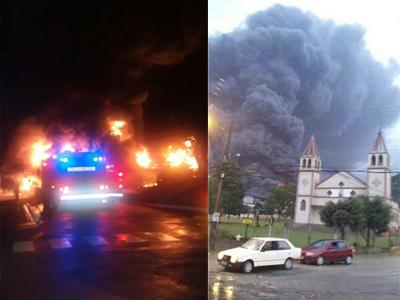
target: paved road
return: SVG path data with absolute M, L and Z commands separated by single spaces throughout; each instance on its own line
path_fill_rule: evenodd
M 228 272 L 216 264 L 214 255 L 209 258 L 209 270 L 210 282 L 209 292 L 210 300 L 229 299 L 276 299 L 289 300 L 296 299 L 333 300 L 354 299 L 365 300 L 369 299 L 380 300 L 400 300 L 400 256 L 377 255 L 361 255 L 356 257 L 352 265 L 337 264 L 321 266 L 305 265 L 296 264 L 292 270 L 285 270 L 275 267 L 267 267 L 257 270 L 253 273 L 248 275 L 237 272 Z
M 6 231 L 3 226 L 1 241 L 1 299 L 86 299 L 205 299 L 207 295 L 207 222 L 206 213 L 145 207 L 130 202 L 120 204 L 110 211 L 99 211 L 89 214 L 80 214 L 76 212 L 64 212 L 59 214 L 54 221 L 37 229 Z

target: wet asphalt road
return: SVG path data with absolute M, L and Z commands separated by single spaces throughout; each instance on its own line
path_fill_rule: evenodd
M 145 207 L 128 201 L 117 205 L 114 209 L 82 214 L 77 212 L 63 212 L 58 214 L 55 220 L 36 229 L 15 230 L 11 232 L 2 230 L 1 243 L 1 299 L 101 299 L 207 299 L 207 219 L 206 212 L 192 211 L 184 211 Z
M 384 254 L 382 255 L 361 255 L 356 257 L 352 265 L 337 264 L 320 266 L 295 264 L 292 270 L 284 270 L 278 267 L 267 267 L 256 269 L 254 273 L 244 274 L 237 272 L 226 271 L 216 263 L 214 255 L 209 258 L 209 271 L 210 281 L 209 292 L 210 300 L 231 299 L 271 299 L 290 300 L 294 299 L 337 300 L 349 299 L 353 300 L 400 300 L 400 256 L 391 256 Z

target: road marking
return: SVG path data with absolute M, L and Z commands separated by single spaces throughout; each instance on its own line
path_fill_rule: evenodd
M 13 245 L 13 251 L 14 253 L 19 252 L 34 252 L 35 250 L 35 248 L 33 244 L 33 241 L 20 241 L 18 242 L 14 242 Z
M 115 235 L 119 241 L 121 241 L 127 243 L 144 242 L 148 241 L 145 239 L 140 238 L 132 235 L 131 234 L 127 234 L 121 233 L 122 234 L 117 234 Z
M 108 244 L 107 239 L 106 241 L 103 237 L 96 235 L 94 236 L 89 236 L 84 238 L 87 242 L 89 245 L 93 246 L 106 245 Z
M 51 246 L 52 249 L 62 249 L 71 248 L 72 246 L 68 239 L 64 238 L 60 238 L 62 239 L 50 239 L 49 242 Z

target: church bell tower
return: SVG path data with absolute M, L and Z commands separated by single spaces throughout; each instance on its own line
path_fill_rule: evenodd
M 382 197 L 386 200 L 391 199 L 391 185 L 390 162 L 390 156 L 386 147 L 382 131 L 379 130 L 372 148 L 368 155 L 368 197 Z
M 299 224 L 307 224 L 311 222 L 312 212 L 311 210 L 312 200 L 315 195 L 315 187 L 320 181 L 321 161 L 319 152 L 313 135 L 311 137 L 300 159 L 298 176 L 296 197 L 295 214 L 295 218 L 294 223 Z

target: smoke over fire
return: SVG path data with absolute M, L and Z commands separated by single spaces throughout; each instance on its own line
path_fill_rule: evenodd
M 365 30 L 357 25 L 338 25 L 331 21 L 325 21 L 310 13 L 305 13 L 298 9 L 277 5 L 267 10 L 258 12 L 248 17 L 244 26 L 230 33 L 213 36 L 209 41 L 209 65 L 211 114 L 214 122 L 221 122 L 226 125 L 231 120 L 235 121 L 232 137 L 231 153 L 241 153 L 239 163 L 245 170 L 262 176 L 246 177 L 246 183 L 249 193 L 264 195 L 271 184 L 282 178 L 282 170 L 296 168 L 303 145 L 311 134 L 315 135 L 322 157 L 323 167 L 349 168 L 365 161 L 378 128 L 388 128 L 398 117 L 398 113 L 391 113 L 391 108 L 400 105 L 400 90 L 391 83 L 399 73 L 400 67 L 393 62 L 385 66 L 375 60 L 365 46 L 363 38 Z M 214 165 L 222 160 L 224 141 L 211 132 L 210 141 L 211 145 L 210 164 Z

